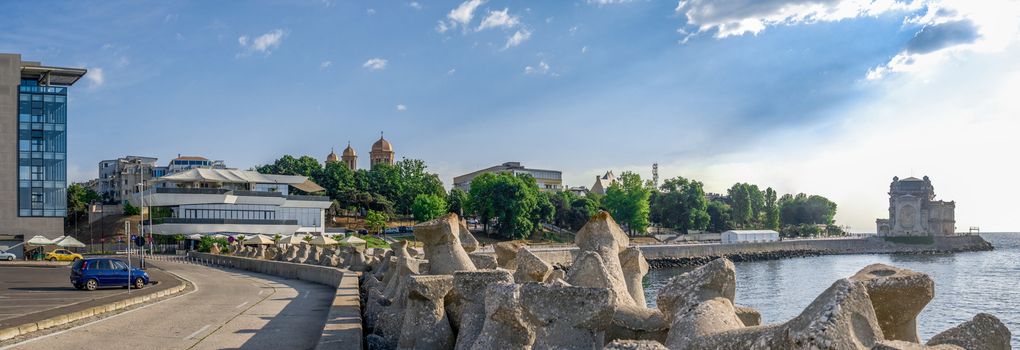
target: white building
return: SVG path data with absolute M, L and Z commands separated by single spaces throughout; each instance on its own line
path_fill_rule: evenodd
M 779 233 L 772 230 L 732 230 L 721 233 L 721 241 L 723 244 L 734 243 L 749 243 L 772 242 L 779 240 Z
M 329 198 L 322 196 L 290 194 L 292 189 L 298 189 L 307 193 L 320 192 L 324 189 L 303 176 L 271 175 L 250 171 L 223 169 L 202 169 L 189 170 L 159 178 L 157 185 L 143 192 L 144 198 L 133 197 L 131 203 L 155 208 L 150 211 L 154 216 L 152 232 L 156 234 L 261 234 L 292 234 L 297 233 L 322 234 L 325 230 L 325 209 L 331 205 Z

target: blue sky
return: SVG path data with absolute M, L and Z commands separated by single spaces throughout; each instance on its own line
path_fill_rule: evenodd
M 96 177 L 96 162 L 128 154 L 156 156 L 163 162 L 181 153 L 225 160 L 229 166 L 247 168 L 288 154 L 324 157 L 333 147 L 338 151 L 351 141 L 366 167 L 368 148 L 383 130 L 400 157 L 425 159 L 449 187 L 452 176 L 511 160 L 530 166 L 562 170 L 568 186 L 591 186 L 593 177 L 607 170 L 633 170 L 649 177 L 652 162 L 659 162 L 661 177 L 686 176 L 704 181 L 708 190 L 721 192 L 736 180 L 774 186 L 781 192 L 812 192 L 829 196 L 841 206 L 838 220 L 858 231 L 874 231 L 874 218 L 885 214 L 887 185 L 892 176 L 931 175 L 940 197 L 958 200 L 958 227 L 981 226 L 985 231 L 1017 229 L 1008 219 L 1018 207 L 977 186 L 975 168 L 994 173 L 1017 170 L 1001 158 L 1020 144 L 1011 137 L 1019 129 L 1009 87 L 1020 88 L 1017 40 L 1018 4 L 1010 1 L 778 0 L 594 1 L 313 1 L 191 2 L 88 2 L 0 2 L 0 12 L 9 14 L 0 25 L 0 52 L 14 52 L 46 64 L 88 67 L 91 73 L 72 89 L 69 124 L 69 176 L 76 181 Z

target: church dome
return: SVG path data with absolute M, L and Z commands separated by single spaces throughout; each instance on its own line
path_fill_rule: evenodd
M 373 144 L 372 149 L 373 152 L 392 152 L 393 150 L 392 146 L 389 141 L 385 140 L 382 136 L 380 139 Z
M 332 151 L 331 151 L 329 155 L 327 156 L 326 161 L 329 162 L 335 162 L 339 161 L 339 159 L 336 153 Z
M 353 157 L 357 155 L 355 150 L 351 147 L 350 142 L 347 147 L 344 149 L 343 154 L 344 157 Z

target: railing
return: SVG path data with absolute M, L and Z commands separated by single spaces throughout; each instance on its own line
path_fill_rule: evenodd
M 153 219 L 153 225 L 164 224 L 202 224 L 239 225 L 298 225 L 298 220 L 281 220 L 259 219 L 219 219 L 215 218 L 209 219 L 185 218 L 157 218 L 159 219 Z
M 277 192 L 257 191 L 239 190 L 235 190 L 230 194 L 237 196 L 245 196 L 268 197 L 284 197 L 283 193 Z
M 314 201 L 328 201 L 331 199 L 326 196 L 304 195 L 288 195 L 284 197 L 289 200 L 293 200 Z
M 174 194 L 205 194 L 218 195 L 230 193 L 230 189 L 205 188 L 159 188 L 155 188 L 155 193 Z

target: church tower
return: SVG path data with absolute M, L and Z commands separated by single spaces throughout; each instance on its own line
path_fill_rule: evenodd
M 355 150 L 351 146 L 350 142 L 348 142 L 348 146 L 343 150 L 342 159 L 343 163 L 347 166 L 347 168 L 353 171 L 357 169 L 357 155 Z
M 395 153 L 392 146 L 389 141 L 385 140 L 381 133 L 380 139 L 374 143 L 370 152 L 370 163 L 373 167 L 378 164 L 386 164 L 393 165 L 395 162 Z

